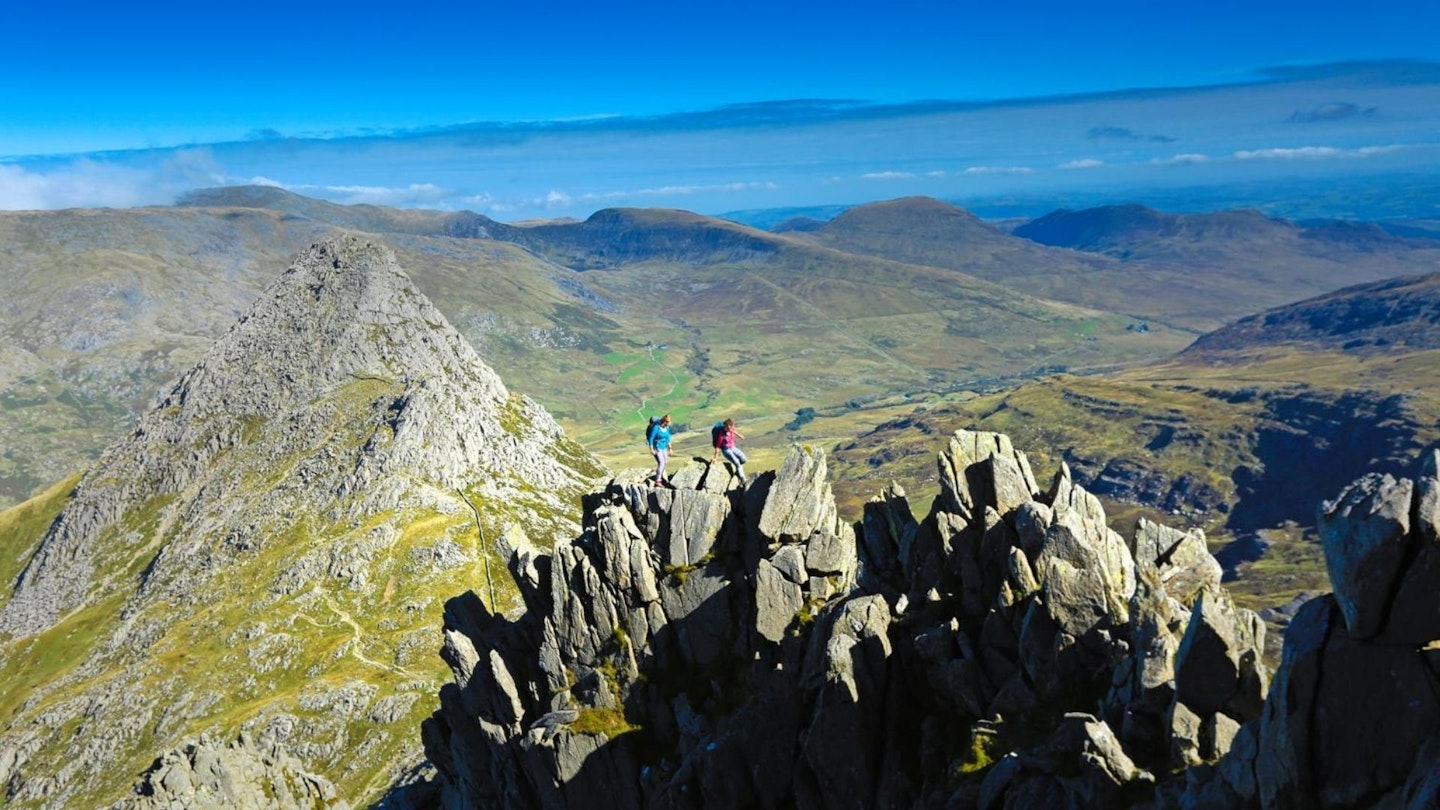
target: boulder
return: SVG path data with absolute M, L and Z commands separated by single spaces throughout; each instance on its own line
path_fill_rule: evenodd
M 1370 638 L 1379 633 L 1403 564 L 1410 552 L 1411 540 L 1409 536 L 1413 482 L 1373 473 L 1362 477 L 1341 492 L 1335 501 L 1326 501 L 1319 510 L 1317 523 L 1334 592 L 1350 635 L 1355 638 Z
M 755 599 L 755 628 L 760 637 L 775 644 L 781 641 L 787 628 L 795 621 L 798 613 L 804 602 L 802 588 L 768 560 L 761 559 L 756 572 Z
M 1038 489 L 1027 458 L 1014 448 L 1008 435 L 958 429 L 952 436 L 946 451 L 938 456 L 937 461 L 941 493 L 937 501 L 939 507 L 968 521 L 978 520 L 986 506 L 1005 514 L 1026 501 L 1034 500 Z
M 758 532 L 771 543 L 799 543 L 816 531 L 834 531 L 836 524 L 836 512 L 827 477 L 827 467 L 823 452 L 816 448 L 795 446 L 791 449 L 770 487 L 759 518 Z
M 883 748 L 883 722 L 891 649 L 888 633 L 892 617 L 888 605 L 880 596 L 860 596 L 828 609 L 812 637 L 800 685 L 816 697 L 803 752 L 804 759 L 817 777 L 819 791 L 827 807 L 869 806 L 875 793 L 878 762 Z
M 1133 550 L 1136 564 L 1142 572 L 1152 571 L 1170 596 L 1188 606 L 1203 589 L 1220 585 L 1223 570 L 1217 560 L 1209 553 L 1204 534 L 1198 530 L 1183 532 L 1151 521 L 1142 517 L 1137 523 Z
M 1223 590 L 1212 588 L 1201 592 L 1195 603 L 1190 619 L 1176 655 L 1176 698 L 1202 716 L 1224 711 L 1239 721 L 1248 721 L 1258 715 L 1268 686 L 1268 675 L 1261 660 L 1264 643 L 1264 626 L 1253 612 L 1237 608 Z

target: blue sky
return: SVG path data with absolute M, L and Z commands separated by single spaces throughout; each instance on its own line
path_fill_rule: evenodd
M 637 4 L 557 3 L 280 3 L 263 0 L 241 4 L 113 4 L 81 11 L 61 4 L 13 4 L 4 14 L 0 91 L 0 208 L 158 203 L 189 187 L 256 181 L 341 201 L 470 208 L 501 218 L 585 214 L 604 205 L 672 205 L 711 213 L 736 208 L 853 202 L 910 193 L 940 196 L 1262 178 L 1283 167 L 1283 176 L 1435 170 L 1440 139 L 1440 3 L 1126 2 L 1000 4 L 987 2 Z M 1376 68 L 1321 69 L 1322 64 L 1379 60 L 1419 60 Z M 847 103 L 764 105 L 798 98 Z

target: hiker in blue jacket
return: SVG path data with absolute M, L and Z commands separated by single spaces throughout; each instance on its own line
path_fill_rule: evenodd
M 671 439 L 670 425 L 671 421 L 669 413 L 661 417 L 649 437 L 649 448 L 657 463 L 657 470 L 654 483 L 656 487 L 673 487 L 665 478 L 665 473 Z

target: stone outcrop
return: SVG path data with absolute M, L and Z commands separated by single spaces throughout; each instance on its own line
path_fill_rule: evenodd
M 447 804 L 459 807 L 638 807 L 644 802 L 696 803 L 708 798 L 742 807 L 765 795 L 777 800 L 793 790 L 801 718 L 799 681 L 830 684 L 835 695 L 812 700 L 813 722 L 847 724 L 854 693 L 883 694 L 886 654 L 878 654 L 875 672 L 854 663 L 851 651 L 885 643 L 892 611 L 882 600 L 842 602 L 833 597 L 852 591 L 856 567 L 852 528 L 838 521 L 821 453 L 796 449 L 779 472 L 760 476 L 746 491 L 718 488 L 710 478 L 725 475 L 721 467 L 677 472 L 673 479 L 693 486 L 674 490 L 645 487 L 641 475 L 621 475 L 585 499 L 584 532 L 573 540 L 560 540 L 550 554 L 538 553 L 520 531 L 506 534 L 511 569 L 529 609 L 515 621 L 490 612 L 478 598 L 459 597 L 447 603 L 445 657 L 457 680 L 441 693 L 442 709 L 425 726 L 426 750 L 444 777 Z M 848 734 L 816 741 L 805 755 L 823 764 L 847 755 L 834 746 L 852 744 Z M 782 723 L 773 738 L 783 752 L 753 744 L 755 724 Z M 806 651 L 812 625 L 835 628 L 828 648 Z M 654 749 L 674 751 L 668 762 L 646 767 Z
M 837 519 L 820 451 L 794 447 L 779 472 L 761 475 L 745 490 L 716 491 L 705 466 L 675 474 L 688 489 L 649 489 L 638 474 L 621 475 L 585 499 L 584 532 L 544 555 L 514 532 L 508 549 L 510 570 L 526 595 L 527 612 L 511 619 L 488 610 L 472 594 L 447 603 L 444 656 L 456 676 L 424 730 L 427 753 L 439 770 L 444 807 L 801 807 L 805 808 L 1111 806 L 1149 799 L 1179 768 L 1220 761 L 1261 710 L 1268 680 L 1262 661 L 1264 624 L 1228 599 L 1202 537 L 1143 522 L 1130 541 L 1108 528 L 1101 504 L 1062 469 L 1042 492 L 1026 459 L 1004 436 L 960 431 L 938 461 L 943 491 L 929 514 L 918 522 L 898 485 L 871 501 L 855 527 Z
M 1436 454 L 1430 452 L 1415 480 L 1368 473 L 1319 508 L 1318 525 L 1334 592 L 1314 597 L 1301 607 L 1287 628 L 1282 659 L 1260 718 L 1238 731 L 1228 754 L 1212 768 L 1191 774 L 1188 791 L 1176 799 L 1179 806 L 1258 808 L 1440 807 L 1440 666 L 1440 579 L 1438 575 Z
M 232 810 L 236 808 L 273 808 L 277 810 L 303 810 L 325 808 L 332 810 L 346 810 L 350 805 L 339 796 L 333 784 L 322 777 L 306 772 L 301 763 L 278 745 L 259 745 L 248 735 L 241 735 L 238 739 L 226 743 L 205 737 L 167 752 L 147 769 L 135 787 L 135 795 L 114 805 L 113 810 L 169 810 L 174 807 L 192 810 Z

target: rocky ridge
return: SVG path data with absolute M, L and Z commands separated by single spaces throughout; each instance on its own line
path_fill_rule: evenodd
M 446 603 L 444 657 L 456 677 L 423 730 L 427 754 L 440 772 L 443 807 L 936 807 L 1116 806 L 1177 792 L 1175 771 L 1224 759 L 1242 726 L 1259 718 L 1270 678 L 1260 658 L 1265 629 L 1257 617 L 1230 602 L 1202 535 L 1143 522 L 1129 540 L 1107 528 L 1101 505 L 1062 468 L 1043 491 L 1022 454 L 1003 435 L 959 431 L 939 459 L 942 493 L 925 519 L 916 521 L 902 490 L 894 486 L 868 504 L 862 521 L 852 526 L 837 518 L 822 452 L 794 448 L 781 468 L 738 491 L 716 466 L 682 473 L 677 491 L 646 488 L 637 475 L 620 475 L 585 499 L 584 532 L 542 554 L 519 532 L 508 533 L 504 549 L 528 609 L 518 617 L 495 614 L 471 593 Z
M 307 250 L 177 384 L 57 502 L 54 518 L 12 589 L 0 594 L 0 776 L 13 806 L 97 806 L 117 798 L 156 753 L 206 733 L 230 736 L 246 730 L 265 749 L 280 745 L 349 799 L 376 793 L 422 758 L 413 730 L 428 709 L 422 697 L 437 688 L 444 669 L 427 654 L 432 632 L 425 608 L 490 567 L 494 544 L 487 533 L 512 522 L 538 532 L 574 532 L 573 505 L 601 468 L 537 404 L 510 392 L 406 276 L 388 248 L 343 235 Z M 488 594 L 501 609 L 519 596 L 503 583 Z

